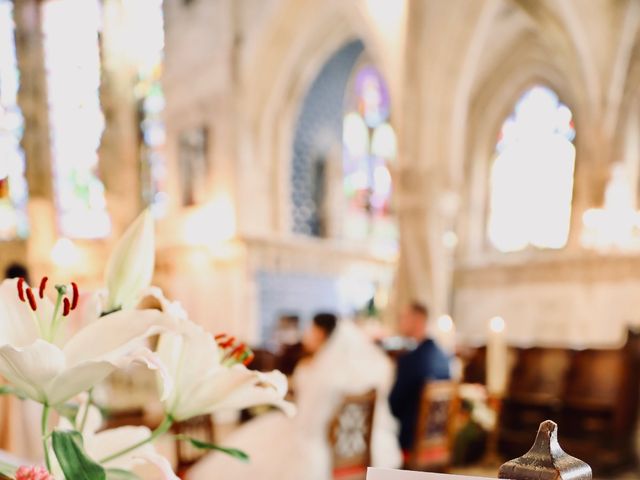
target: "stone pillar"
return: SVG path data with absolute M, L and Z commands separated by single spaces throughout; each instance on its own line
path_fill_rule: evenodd
M 127 52 L 130 26 L 126 19 L 126 12 L 122 0 L 103 0 L 103 26 L 101 41 L 102 74 L 100 92 L 102 110 L 105 117 L 105 126 L 99 151 L 99 168 L 101 178 L 105 186 L 108 207 L 112 221 L 114 236 L 117 237 L 135 217 L 142 208 L 140 177 L 140 146 L 137 103 L 134 93 L 136 71 Z
M 583 118 L 583 123 L 587 123 L 580 131 L 581 136 L 576 139 L 576 159 L 574 179 L 574 193 L 572 207 L 571 229 L 569 239 L 569 249 L 580 249 L 583 226 L 582 218 L 585 211 L 591 208 L 601 208 L 604 203 L 604 195 L 614 161 L 614 151 L 612 139 L 608 138 L 601 129 L 601 123 L 594 115 L 587 118 L 588 124 Z
M 14 15 L 16 27 L 16 45 L 18 65 L 20 70 L 20 87 L 18 101 L 24 117 L 25 127 L 22 144 L 26 160 L 26 175 L 29 186 L 29 208 L 30 234 L 28 244 L 28 260 L 34 276 L 49 269 L 49 254 L 56 238 L 56 217 L 51 158 L 46 84 L 40 2 L 36 0 L 14 0 Z

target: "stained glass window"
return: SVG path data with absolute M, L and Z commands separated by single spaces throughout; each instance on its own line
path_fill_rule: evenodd
M 344 97 L 354 68 L 362 54 L 364 46 L 361 41 L 355 40 L 343 46 L 328 59 L 314 80 L 305 96 L 296 125 L 292 154 L 291 179 L 291 198 L 293 231 L 299 234 L 317 236 L 330 236 L 334 234 L 331 228 L 333 211 L 331 199 L 335 189 L 339 195 L 341 175 L 340 156 L 342 145 L 342 122 L 344 111 Z M 334 190 L 332 173 L 337 173 L 337 184 Z M 337 168 L 327 168 L 327 163 Z
M 24 154 L 20 146 L 23 130 L 23 118 L 17 103 L 17 96 L 19 84 L 19 73 L 17 65 L 15 46 L 15 27 L 13 19 L 13 2 L 9 0 L 0 0 L 0 240 L 7 240 L 26 237 L 28 233 L 28 226 L 26 209 L 28 194 L 27 183 L 25 177 L 25 163 Z
M 49 118 L 55 190 L 57 203 L 59 231 L 66 236 L 76 238 L 100 238 L 108 235 L 110 231 L 110 220 L 106 207 L 104 187 L 97 174 L 98 160 L 97 152 L 104 127 L 104 118 L 100 107 L 99 92 L 101 71 L 100 66 L 99 35 L 101 23 L 101 0 L 48 0 L 42 4 L 42 28 L 44 36 L 45 63 L 47 76 L 47 92 L 49 104 Z
M 344 233 L 347 238 L 362 240 L 369 239 L 394 247 L 397 235 L 396 226 L 391 214 L 391 176 L 387 165 L 397 156 L 396 134 L 389 122 L 390 110 L 390 100 L 387 86 L 379 71 L 370 64 L 365 63 L 355 69 L 345 99 L 345 114 L 343 120 L 343 183 L 347 206 L 344 222 Z
M 535 86 L 526 92 L 517 103 L 514 112 L 505 121 L 500 132 L 490 175 L 490 190 L 488 228 L 488 237 L 494 247 L 505 252 L 521 250 L 529 246 L 558 249 L 565 246 L 568 239 L 570 224 L 575 156 L 573 141 L 576 134 L 570 109 L 559 101 L 558 96 L 547 87 Z
M 138 100 L 138 112 L 140 120 L 142 191 L 144 202 L 151 207 L 156 216 L 163 216 L 167 205 L 167 197 L 165 185 L 166 177 L 166 165 L 163 150 L 165 142 L 165 126 L 163 120 L 165 101 L 161 83 L 161 78 L 164 50 L 164 35 L 163 0 L 127 0 L 125 4 L 132 34 L 131 42 L 133 61 L 137 68 L 138 79 L 135 88 L 135 93 Z

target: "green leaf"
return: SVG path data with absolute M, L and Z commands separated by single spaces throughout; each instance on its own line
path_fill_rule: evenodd
M 79 406 L 74 404 L 66 403 L 68 404 L 62 404 L 55 407 L 55 410 L 63 417 L 70 421 L 72 425 L 75 425 L 76 420 L 79 410 Z
M 200 449 L 211 450 L 219 451 L 237 459 L 244 462 L 249 462 L 249 456 L 244 452 L 238 449 L 232 448 L 224 447 L 199 440 L 189 437 L 185 435 L 178 435 L 177 437 L 178 439 L 190 442 L 193 446 Z
M 139 476 L 132 472 L 120 469 L 113 468 L 106 470 L 106 480 L 143 480 Z
M 52 442 L 53 448 L 61 468 L 66 478 L 70 480 L 106 480 L 106 473 L 104 468 L 88 457 L 84 451 L 83 446 L 82 437 L 79 432 L 73 431 L 63 431 L 57 430 L 52 432 Z

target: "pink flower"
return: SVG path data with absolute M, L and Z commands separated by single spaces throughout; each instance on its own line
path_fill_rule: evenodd
M 22 466 L 17 470 L 15 480 L 54 480 L 54 477 L 43 467 L 26 466 Z

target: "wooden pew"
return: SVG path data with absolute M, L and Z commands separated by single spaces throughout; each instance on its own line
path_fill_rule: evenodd
M 610 471 L 619 466 L 631 463 L 634 459 L 634 439 L 640 399 L 640 386 L 638 354 L 638 337 L 631 331 L 627 342 L 623 349 L 611 350 L 586 350 L 575 352 L 562 400 L 562 412 L 561 419 L 566 438 L 565 443 L 566 447 L 576 454 L 585 458 L 593 458 L 593 467 L 601 471 Z
M 510 375 L 509 385 L 503 403 L 498 426 L 498 450 L 505 456 L 514 456 L 526 449 L 530 441 L 530 432 L 534 425 L 545 419 L 551 419 L 563 425 L 564 444 L 569 452 L 590 460 L 595 470 L 607 474 L 634 461 L 634 437 L 640 403 L 640 333 L 629 332 L 627 343 L 621 349 L 599 350 L 578 350 L 551 348 L 515 349 L 517 357 L 516 364 Z
M 545 419 L 559 421 L 562 403 L 561 399 L 567 374 L 571 364 L 572 352 L 564 349 L 531 348 L 519 351 L 515 367 L 512 371 L 507 391 L 503 403 L 498 434 L 498 447 L 500 452 L 507 456 L 513 456 L 522 451 L 530 442 L 530 432 Z

